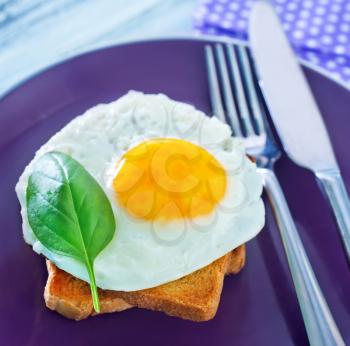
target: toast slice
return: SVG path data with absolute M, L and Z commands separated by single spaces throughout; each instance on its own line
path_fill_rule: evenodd
M 227 274 L 237 274 L 245 264 L 245 245 L 242 245 L 209 265 L 191 274 L 179 279 L 153 288 L 130 292 L 113 291 L 99 289 L 99 293 L 101 308 L 101 313 L 119 312 L 134 307 L 144 308 L 163 312 L 171 316 L 175 316 L 194 321 L 207 321 L 215 316 L 220 300 L 224 277 Z M 51 262 L 47 260 L 48 278 L 45 289 L 44 296 L 47 307 L 71 319 L 80 320 L 95 314 L 93 308 L 89 284 L 69 274 L 58 268 Z

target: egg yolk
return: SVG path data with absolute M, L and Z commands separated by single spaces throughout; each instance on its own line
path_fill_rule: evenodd
M 184 140 L 167 138 L 150 140 L 137 145 L 124 154 L 117 166 L 117 173 L 113 181 L 113 185 L 119 204 L 135 217 L 140 219 L 169 221 L 207 215 L 213 211 L 215 207 L 224 196 L 227 184 L 226 172 L 220 163 L 207 151 L 199 146 Z

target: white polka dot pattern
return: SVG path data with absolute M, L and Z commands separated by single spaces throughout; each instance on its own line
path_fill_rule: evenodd
M 328 70 L 335 77 L 350 83 L 350 0 L 272 0 L 286 32 L 297 54 L 302 58 Z M 247 27 L 250 8 L 255 0 L 201 0 L 195 14 L 195 33 L 203 33 L 229 36 L 247 40 Z

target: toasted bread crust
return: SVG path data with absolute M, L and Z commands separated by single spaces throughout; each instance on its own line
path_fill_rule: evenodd
M 117 312 L 125 310 L 134 306 L 163 312 L 171 316 L 175 316 L 194 321 L 205 321 L 214 317 L 219 304 L 225 274 L 237 274 L 245 264 L 245 246 L 243 245 L 207 266 L 193 273 L 182 278 L 154 288 L 131 292 L 112 291 L 99 289 L 99 293 L 101 308 L 101 313 Z M 45 289 L 44 296 L 47 307 L 71 319 L 80 320 L 94 314 L 89 285 L 58 268 L 51 262 L 47 260 L 47 267 L 49 275 Z

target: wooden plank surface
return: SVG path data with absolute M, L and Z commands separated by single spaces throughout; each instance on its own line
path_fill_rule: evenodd
M 192 30 L 192 16 L 197 0 L 0 0 L 0 97 L 21 82 L 41 70 L 51 65 L 80 53 L 121 42 L 145 38 L 151 38 L 190 34 Z

